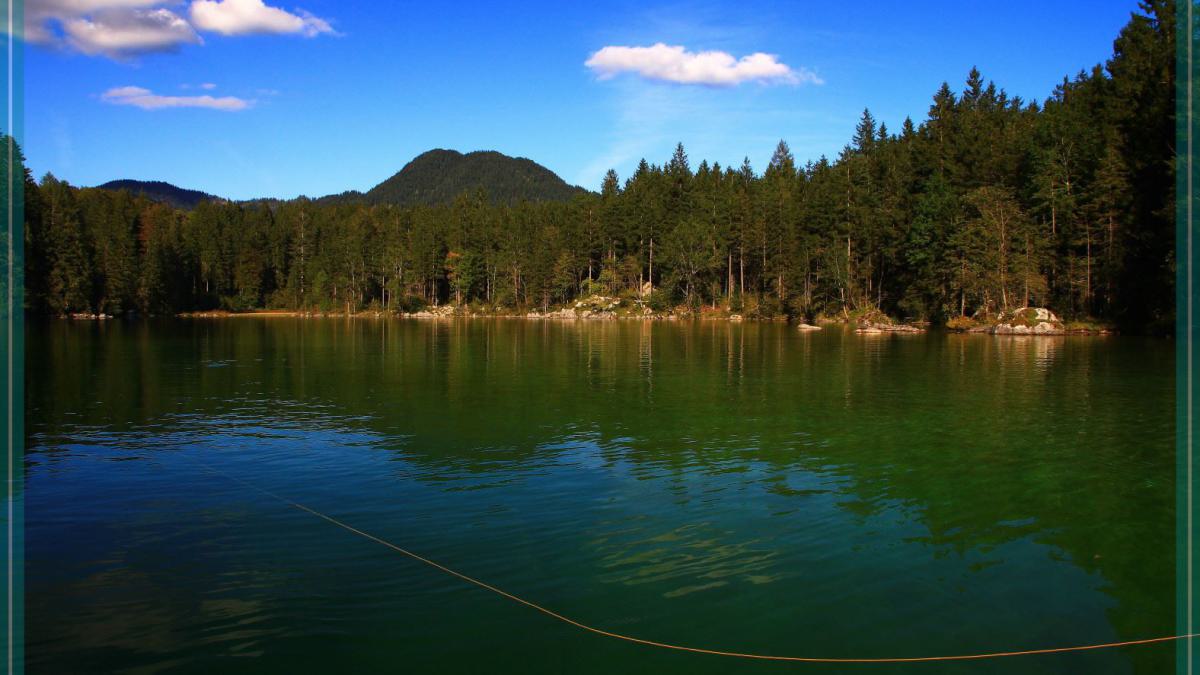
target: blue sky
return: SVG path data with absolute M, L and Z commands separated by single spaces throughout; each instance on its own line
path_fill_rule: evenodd
M 95 185 L 115 178 L 158 179 L 232 198 L 313 196 L 374 186 L 428 148 L 491 149 L 541 162 L 570 182 L 595 190 L 610 166 L 626 178 L 641 157 L 660 164 L 681 140 L 692 158 L 738 164 L 746 156 L 761 171 L 779 139 L 786 139 L 799 160 L 836 154 L 847 141 L 864 106 L 895 130 L 906 115 L 923 120 L 933 93 L 944 79 L 959 91 L 972 64 L 1011 94 L 1042 100 L 1063 77 L 1104 60 L 1136 2 L 1058 2 L 758 3 L 652 4 L 644 2 L 450 3 L 361 2 L 248 0 L 27 0 L 25 11 L 45 28 L 25 50 L 25 152 L 35 176 L 49 171 L 77 185 Z M 584 64 L 605 47 L 651 47 L 659 42 L 682 51 L 608 50 L 590 66 Z M 730 63 L 694 60 L 696 52 L 726 52 Z M 736 60 L 755 53 L 772 55 L 744 65 Z

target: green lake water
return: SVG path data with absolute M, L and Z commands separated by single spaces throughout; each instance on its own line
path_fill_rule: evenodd
M 1165 673 L 1174 668 L 1173 644 L 991 661 L 875 666 L 831 666 L 757 662 L 666 651 L 589 634 L 445 574 L 204 468 L 207 464 L 590 625 L 653 640 L 732 651 L 820 657 L 921 656 L 1049 647 L 1171 635 L 1175 616 L 1174 344 L 1150 338 L 1029 338 L 970 335 L 859 336 L 839 328 L 804 334 L 784 324 L 639 322 L 437 321 L 243 318 L 228 320 L 32 324 L 27 337 L 26 653 L 29 673 L 147 672 L 872 673 Z

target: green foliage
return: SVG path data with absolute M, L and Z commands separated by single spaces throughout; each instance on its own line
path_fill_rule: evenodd
M 428 306 L 423 298 L 416 295 L 406 295 L 399 299 L 395 307 L 396 311 L 407 313 L 413 313 L 423 310 Z
M 92 254 L 76 198 L 76 192 L 67 184 L 48 174 L 42 181 L 41 191 L 45 201 L 40 230 L 45 234 L 45 248 L 47 280 L 46 287 L 46 306 L 52 313 L 63 314 L 90 312 L 94 308 Z
M 610 291 L 614 285 L 615 277 L 612 268 L 607 268 L 602 271 L 599 279 L 584 279 L 581 286 L 581 295 L 585 296 L 600 295 Z
M 474 251 L 467 251 L 463 253 L 452 251 L 447 254 L 445 262 L 446 278 L 454 292 L 457 303 L 461 304 L 465 299 L 469 300 L 483 279 L 483 264 L 479 254 Z
M 961 316 L 954 316 L 946 321 L 945 326 L 948 330 L 961 332 L 969 330 L 980 325 L 980 323 L 971 317 Z
M 746 313 L 749 317 L 768 320 L 777 318 L 786 314 L 785 308 L 782 302 L 774 295 L 767 294 L 755 297 L 752 301 L 747 303 Z
M 647 307 L 656 312 L 667 312 L 674 308 L 676 300 L 674 292 L 670 289 L 656 288 L 649 295 L 645 301 Z

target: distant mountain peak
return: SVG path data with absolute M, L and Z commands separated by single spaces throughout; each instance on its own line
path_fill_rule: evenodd
M 565 201 L 587 190 L 569 184 L 549 169 L 527 158 L 509 156 L 494 150 L 480 150 L 463 153 L 452 149 L 436 148 L 418 155 L 397 172 L 366 192 L 352 190 L 319 198 L 317 202 L 338 203 L 392 204 L 403 206 L 448 204 L 461 194 L 482 188 L 493 203 Z M 96 187 L 109 190 L 126 190 L 151 200 L 190 210 L 203 201 L 226 201 L 221 198 L 201 191 L 182 188 L 165 182 L 123 179 L 110 181 Z
M 349 199 L 374 204 L 424 205 L 449 203 L 460 194 L 482 188 L 493 202 L 510 203 L 521 201 L 564 201 L 587 191 L 582 188 L 570 185 L 549 169 L 525 157 L 512 157 L 493 150 L 481 150 L 464 153 L 455 150 L 438 148 L 424 152 L 405 165 L 402 169 L 360 196 L 349 195 Z
M 147 181 L 128 179 L 120 179 L 107 182 L 96 187 L 107 190 L 126 190 L 133 194 L 142 196 L 150 200 L 169 204 L 179 209 L 191 209 L 203 201 L 223 201 L 222 198 L 201 191 L 182 188 L 163 181 Z

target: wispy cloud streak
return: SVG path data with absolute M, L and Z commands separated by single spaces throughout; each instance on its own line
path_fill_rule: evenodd
M 156 94 L 145 88 L 134 86 L 125 86 L 110 89 L 100 95 L 101 100 L 111 104 L 132 106 L 148 110 L 155 110 L 167 108 L 204 108 L 230 112 L 244 110 L 252 105 L 252 101 L 231 96 L 215 97 L 210 95 L 192 96 L 172 96 Z

